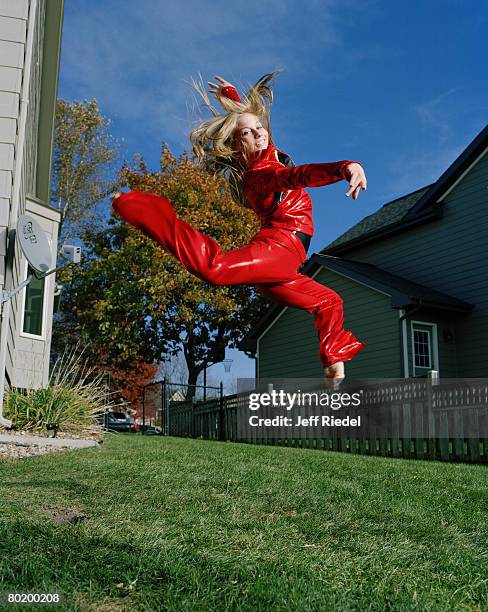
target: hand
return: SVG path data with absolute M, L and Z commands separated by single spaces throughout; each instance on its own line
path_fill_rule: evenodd
M 357 200 L 359 196 L 361 189 L 367 190 L 367 183 L 366 176 L 362 167 L 359 163 L 352 163 L 347 166 L 346 170 L 349 175 L 349 189 L 346 195 L 348 197 L 352 195 L 353 200 Z
M 224 79 L 220 76 L 215 76 L 215 79 L 220 83 L 218 84 L 209 81 L 208 83 L 209 87 L 209 93 L 214 95 L 218 98 L 221 94 L 221 89 L 228 86 L 233 87 L 235 87 L 233 85 Z

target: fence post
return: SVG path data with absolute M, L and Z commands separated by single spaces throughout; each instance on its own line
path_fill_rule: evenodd
M 436 370 L 429 370 L 427 373 L 427 377 L 430 382 L 431 386 L 435 386 L 439 385 L 439 372 Z
M 110 373 L 105 373 L 103 378 L 104 386 L 104 402 L 106 406 L 109 402 L 110 396 L 110 386 L 111 382 Z
M 428 414 L 428 454 L 430 458 L 434 460 L 438 458 L 437 448 L 438 444 L 438 432 L 436 426 L 436 421 L 433 409 L 433 385 L 437 384 L 436 376 L 429 373 L 428 374 L 426 385 L 426 402 Z
M 146 384 L 143 388 L 143 396 L 142 415 L 142 422 L 141 433 L 144 434 L 145 432 L 145 416 L 146 396 L 146 389 L 147 385 Z
M 162 385 L 162 413 L 164 416 L 164 427 L 162 427 L 162 434 L 169 437 L 170 433 L 169 409 L 168 392 L 166 379 L 165 377 L 161 383 Z
M 161 435 L 168 435 L 167 430 L 167 418 L 166 399 L 166 395 L 165 390 L 166 392 L 165 378 L 160 382 L 161 386 Z
M 226 437 L 225 426 L 225 416 L 224 405 L 223 386 L 223 382 L 220 382 L 220 387 L 219 410 L 219 441 L 225 441 Z

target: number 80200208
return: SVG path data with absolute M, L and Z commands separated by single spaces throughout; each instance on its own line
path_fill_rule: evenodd
M 55 605 L 61 603 L 61 597 L 59 593 L 42 593 L 4 592 L 2 597 L 0 597 L 0 602 L 11 604 L 16 604 L 20 605 L 25 604 L 48 604 Z

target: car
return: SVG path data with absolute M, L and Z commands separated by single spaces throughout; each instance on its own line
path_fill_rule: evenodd
M 158 428 L 151 425 L 142 426 L 141 424 L 141 432 L 146 435 L 161 435 L 161 430 Z
M 104 426 L 107 431 L 114 432 L 134 432 L 135 430 L 133 427 L 134 424 L 130 418 L 126 413 L 120 412 L 107 412 L 104 416 Z

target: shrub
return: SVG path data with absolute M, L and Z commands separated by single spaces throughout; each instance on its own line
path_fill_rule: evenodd
M 100 417 L 111 406 L 106 387 L 103 381 L 104 373 L 95 374 L 94 369 L 87 367 L 76 347 L 61 355 L 54 365 L 51 373 L 48 387 L 24 391 L 17 389 L 10 389 L 5 396 L 4 415 L 12 421 L 12 428 L 37 431 L 45 431 L 47 424 L 57 424 L 62 431 L 78 434 L 94 433 L 101 430 Z

